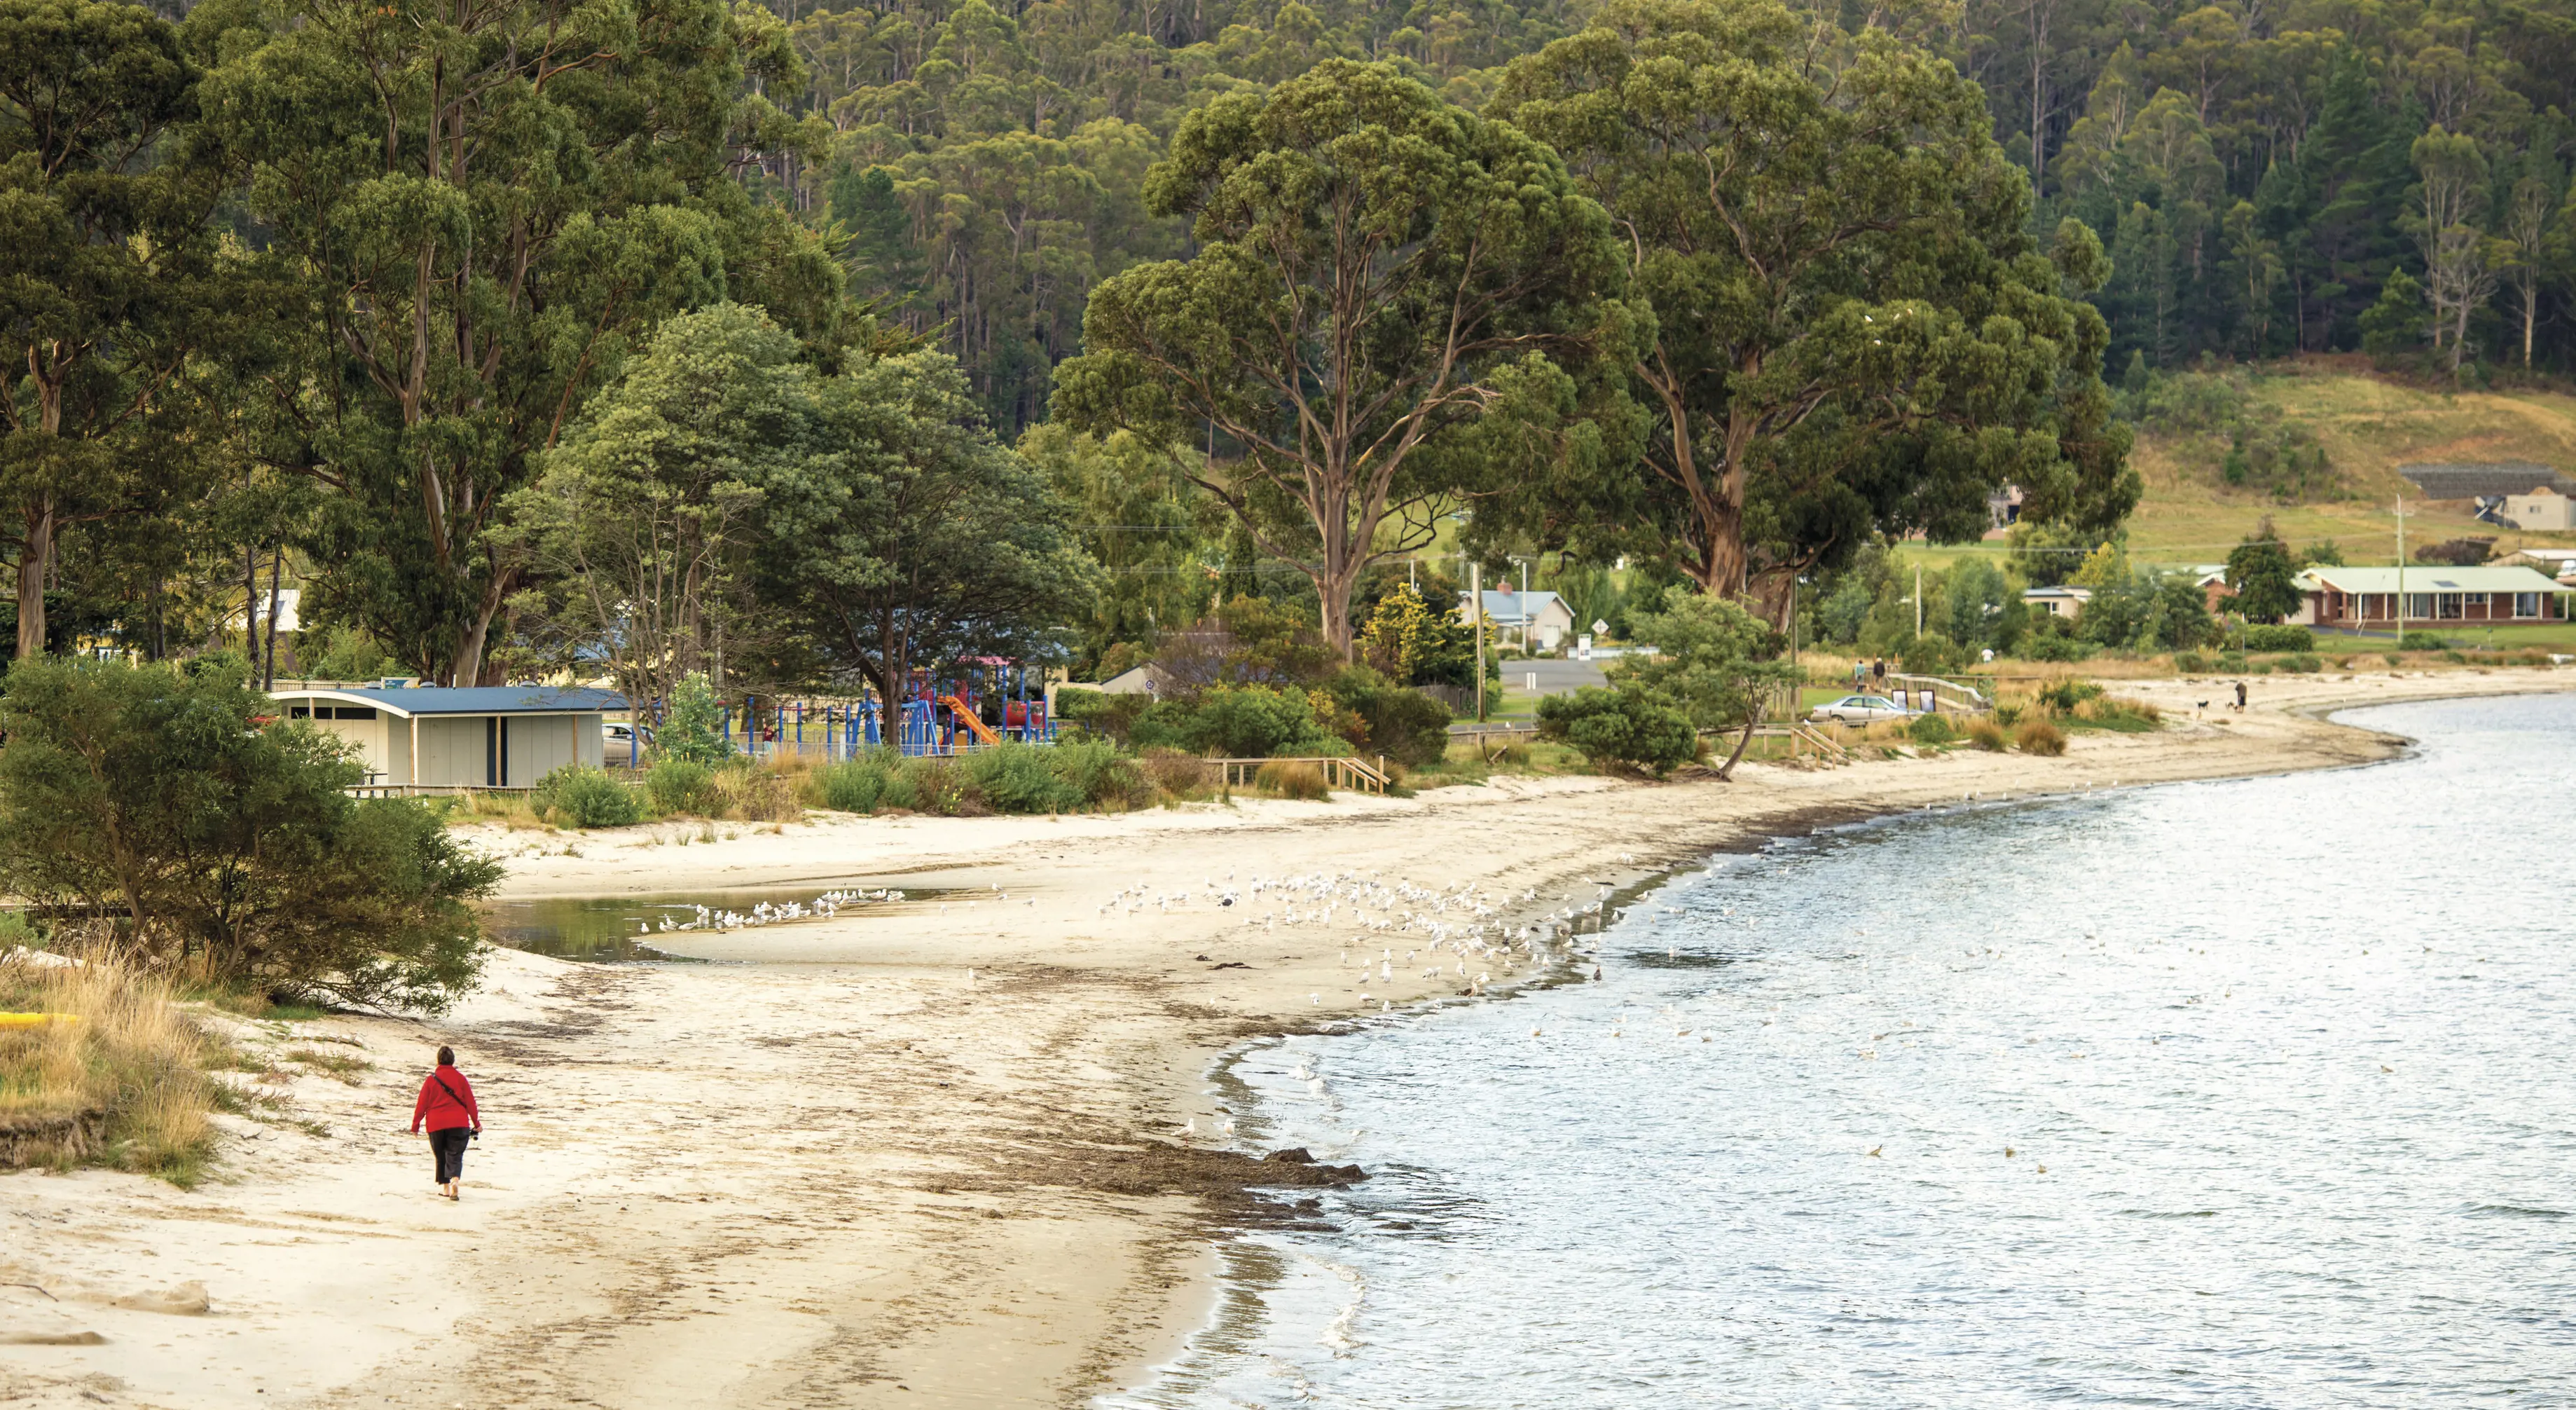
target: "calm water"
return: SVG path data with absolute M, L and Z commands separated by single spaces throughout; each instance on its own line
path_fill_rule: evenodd
M 617 897 L 554 897 L 494 902 L 485 908 L 486 930 L 497 943 L 558 958 L 606 962 L 696 962 L 691 941 L 703 938 L 708 931 L 675 929 L 700 922 L 699 908 L 750 914 L 757 905 L 810 907 L 827 894 L 884 890 L 883 881 L 868 886 L 855 879 L 827 885 Z M 902 900 L 870 899 L 840 904 L 837 917 L 842 920 L 934 899 L 946 891 L 904 887 Z M 796 927 L 805 920 L 782 920 L 774 924 Z
M 2576 917 L 2566 905 L 2561 822 L 2576 791 L 2576 697 L 2377 708 L 2348 718 L 2421 738 L 2421 752 L 2387 766 L 1906 819 L 1729 860 L 1652 893 L 1600 938 L 1606 978 L 1336 1036 L 1267 1045 L 1232 1068 L 1258 1145 L 1305 1144 L 1379 1173 L 1302 1224 L 1234 1239 L 1216 1322 L 1153 1387 L 1110 1406 L 1466 1407 L 2127 1405 L 2269 1407 L 2576 1405 Z

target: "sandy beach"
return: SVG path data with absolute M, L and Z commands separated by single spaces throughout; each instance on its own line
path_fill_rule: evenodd
M 270 1062 L 259 1119 L 228 1117 L 217 1177 L 191 1192 L 105 1171 L 0 1175 L 0 1404 L 40 1406 L 1069 1406 L 1139 1378 L 1207 1313 L 1210 1220 L 1291 1168 L 1232 1153 L 1205 1077 L 1242 1040 L 1460 996 L 1480 973 L 1498 990 L 1531 973 L 1442 951 L 1432 976 L 1424 923 L 1527 923 L 1723 849 L 1848 819 L 1980 799 L 2358 764 L 2390 756 L 2404 741 L 2320 718 L 2343 704 L 2576 687 L 2563 670 L 2254 677 L 2252 709 L 2224 710 L 2219 681 L 2116 682 L 2167 711 L 2157 734 L 2078 733 L 2062 759 L 1974 752 L 1813 768 L 1746 765 L 1735 783 L 1552 779 L 1313 803 L 1249 800 L 1110 816 L 963 819 L 818 816 L 803 824 L 646 827 L 585 835 L 478 831 L 476 842 L 509 860 L 508 897 L 744 893 L 840 885 L 938 894 L 759 929 L 658 939 L 709 964 L 585 965 L 496 950 L 483 991 L 437 1022 L 355 1017 L 240 1025 L 239 1041 Z M 476 1082 L 487 1126 L 456 1205 L 433 1197 L 424 1142 L 404 1132 L 419 1077 L 441 1041 Z M 302 1050 L 372 1063 L 341 1078 L 288 1056 Z M 1324 877 L 1386 886 L 1394 899 L 1327 893 Z

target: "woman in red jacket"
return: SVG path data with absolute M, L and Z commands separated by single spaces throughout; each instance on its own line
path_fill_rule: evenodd
M 454 1065 L 453 1049 L 442 1046 L 437 1053 L 437 1067 L 421 1086 L 410 1128 L 415 1134 L 427 1127 L 435 1165 L 434 1177 L 444 1198 L 459 1199 L 463 1158 L 469 1138 L 480 1134 L 480 1120 L 471 1086 Z

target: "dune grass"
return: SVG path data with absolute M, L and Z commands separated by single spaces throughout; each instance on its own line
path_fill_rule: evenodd
M 151 1175 L 188 1188 L 203 1177 L 216 1134 L 207 1117 L 222 1095 L 206 1071 L 230 1055 L 178 1005 L 168 979 L 140 971 L 111 949 L 95 949 L 77 966 L 0 965 L 0 1010 L 72 1015 L 41 1027 L 0 1029 L 0 1161 L 57 1168 L 96 1164 Z

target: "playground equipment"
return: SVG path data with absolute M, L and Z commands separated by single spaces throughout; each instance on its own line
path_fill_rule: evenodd
M 1037 668 L 1002 658 L 967 658 L 944 676 L 922 668 L 911 672 L 897 710 L 897 734 L 891 741 L 883 737 L 881 701 L 870 691 L 851 699 L 821 701 L 747 695 L 720 708 L 718 729 L 735 747 L 756 758 L 812 754 L 834 762 L 892 743 L 906 756 L 941 756 L 1008 743 L 1053 744 L 1058 733 L 1046 701 L 1043 673 Z

